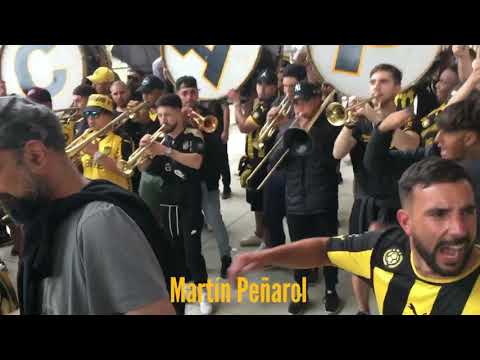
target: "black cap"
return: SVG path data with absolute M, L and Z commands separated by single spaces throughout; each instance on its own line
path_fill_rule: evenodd
M 278 80 L 277 76 L 275 72 L 269 68 L 262 70 L 257 78 L 257 84 L 277 85 L 278 84 Z
M 196 79 L 192 76 L 183 76 L 179 78 L 178 78 L 176 82 L 175 87 L 177 91 L 182 87 L 189 88 L 194 88 L 198 89 L 197 83 Z
M 155 89 L 163 90 L 165 89 L 165 85 L 163 81 L 159 78 L 157 76 L 151 75 L 147 75 L 142 81 L 141 86 L 136 90 L 139 92 L 144 93 L 148 93 L 154 90 Z
M 315 84 L 305 81 L 301 81 L 295 86 L 294 93 L 294 100 L 300 99 L 308 101 L 309 100 L 313 97 L 321 94 L 321 89 Z

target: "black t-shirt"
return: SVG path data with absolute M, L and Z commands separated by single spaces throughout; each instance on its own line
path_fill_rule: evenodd
M 210 134 L 202 133 L 205 147 L 203 157 L 202 167 L 200 169 L 200 179 L 205 182 L 209 191 L 218 190 L 218 185 L 220 177 L 220 164 L 222 163 L 222 159 L 221 155 L 223 150 L 222 147 L 222 142 L 220 136 L 221 132 L 217 131 Z M 216 115 L 220 124 L 223 120 L 223 117 L 219 119 L 217 114 L 212 114 L 209 108 L 200 105 L 195 109 L 201 116 Z
M 152 161 L 146 172 L 154 176 L 160 176 L 165 182 L 161 189 L 161 194 L 159 201 L 170 204 L 178 204 L 188 201 L 191 194 L 192 189 L 198 187 L 200 180 L 199 171 L 184 165 L 167 156 L 156 156 Z M 204 143 L 202 135 L 198 130 L 188 128 L 174 139 L 167 134 L 163 141 L 164 145 L 183 153 L 193 153 L 204 154 Z
M 368 194 L 369 185 L 369 178 L 368 173 L 363 164 L 363 158 L 369 141 L 373 130 L 373 126 L 371 122 L 366 119 L 362 117 L 358 122 L 355 127 L 352 131 L 352 136 L 357 142 L 350 152 L 350 156 L 355 177 L 359 187 L 359 193 L 356 195 Z

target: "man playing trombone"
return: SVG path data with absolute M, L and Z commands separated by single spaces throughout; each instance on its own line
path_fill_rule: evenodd
M 125 176 L 118 165 L 121 159 L 127 160 L 132 151 L 132 143 L 116 134 L 112 128 L 107 134 L 103 136 L 99 142 L 95 141 L 86 145 L 81 156 L 81 160 L 84 176 L 91 180 L 101 179 L 108 180 L 124 189 L 131 190 L 131 183 L 129 178 Z M 97 94 L 93 94 L 89 98 L 87 105 L 83 112 L 84 118 L 88 120 L 89 128 L 85 133 L 102 129 L 113 120 L 113 102 L 109 96 Z
M 285 243 L 285 236 L 283 228 L 283 218 L 286 217 L 285 198 L 286 175 L 284 168 L 279 168 L 272 174 L 271 178 L 265 186 L 264 193 L 264 219 L 267 231 L 265 242 L 268 247 L 280 245 Z M 285 131 L 292 123 L 295 117 L 293 106 L 294 88 L 298 83 L 306 78 L 306 71 L 304 66 L 299 64 L 289 64 L 283 70 L 282 84 L 284 96 L 276 99 L 267 115 L 267 121 L 264 127 L 270 124 L 279 130 L 272 137 L 277 141 L 282 137 Z M 267 168 L 269 172 L 275 164 L 275 159 L 269 158 Z M 285 106 L 279 106 L 281 100 L 284 101 Z
M 302 156 L 298 155 L 305 146 L 298 140 L 291 138 L 292 142 L 286 141 L 290 130 L 286 131 L 284 137 L 284 147 L 290 145 L 288 155 L 285 159 L 286 173 L 286 204 L 287 220 L 291 241 L 293 242 L 306 238 L 320 236 L 335 236 L 338 231 L 338 181 L 336 169 L 339 161 L 332 157 L 333 146 L 339 131 L 338 127 L 331 126 L 327 121 L 323 113 L 326 103 L 321 101 L 321 92 L 318 85 L 303 81 L 296 85 L 294 92 L 294 108 L 298 127 L 307 131 L 310 140 L 311 150 Z M 342 307 L 342 303 L 336 292 L 338 268 L 327 266 L 323 269 L 326 285 L 325 300 L 325 310 L 332 314 L 338 313 Z M 292 314 L 301 314 L 309 303 L 291 301 L 288 311 Z M 308 278 L 310 271 L 298 269 L 294 271 L 294 280 L 301 284 L 303 276 Z M 326 101 L 330 101 L 333 94 Z

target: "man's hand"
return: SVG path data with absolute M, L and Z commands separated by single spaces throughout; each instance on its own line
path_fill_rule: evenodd
M 227 95 L 229 102 L 233 103 L 234 104 L 240 104 L 240 92 L 234 89 L 233 89 L 229 91 Z
M 239 275 L 243 274 L 257 270 L 263 269 L 267 264 L 262 263 L 258 252 L 246 252 L 248 253 L 243 253 L 235 257 L 233 261 L 228 270 L 228 278 L 232 285 L 236 286 L 236 279 Z
M 144 122 L 148 120 L 149 120 L 149 109 L 145 107 L 135 113 L 133 119 L 132 117 L 131 121 L 136 122 Z M 127 105 L 127 110 L 130 111 L 135 107 L 139 105 L 140 103 L 139 101 L 131 100 L 130 100 Z
M 392 113 L 385 118 L 378 127 L 378 130 L 382 132 L 386 132 L 398 129 L 404 127 L 408 122 L 412 115 L 411 109 L 406 109 L 402 110 Z
M 99 143 L 92 144 L 94 143 L 89 143 L 83 150 L 83 152 L 93 157 L 98 150 L 99 149 L 98 144 Z
M 455 57 L 457 57 L 457 58 L 469 56 L 469 50 L 467 45 L 452 45 L 452 51 Z
M 147 147 L 146 151 L 145 149 L 146 154 L 150 155 L 151 157 L 156 156 L 162 156 L 166 154 L 169 150 L 170 148 L 158 142 L 152 142 L 152 136 L 149 134 L 145 134 L 141 139 L 139 143 L 140 147 Z

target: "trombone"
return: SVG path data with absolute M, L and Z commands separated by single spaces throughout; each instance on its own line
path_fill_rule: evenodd
M 256 170 L 263 164 L 265 160 L 282 141 L 282 139 L 287 149 L 276 163 L 257 188 L 257 191 L 261 190 L 283 160 L 291 151 L 299 156 L 305 156 L 312 147 L 312 141 L 308 134 L 308 133 L 325 109 L 328 103 L 332 100 L 336 90 L 332 90 L 332 91 L 323 102 L 316 113 L 310 120 L 310 122 L 305 130 L 298 128 L 293 128 L 293 125 L 298 121 L 297 117 L 292 125 L 277 142 L 271 150 L 264 158 L 261 163 L 257 166 Z M 247 180 L 247 181 L 251 178 L 255 171 L 254 171 Z
M 115 128 L 115 129 L 123 125 L 129 119 L 132 114 L 150 106 L 149 102 L 143 102 L 131 109 L 121 114 L 115 118 L 102 128 L 98 130 L 94 130 L 93 128 L 88 129 L 79 137 L 66 147 L 65 151 L 68 157 L 73 161 L 88 144 L 98 140 L 96 139 L 105 135 L 110 131 Z
M 329 123 L 333 126 L 342 126 L 348 123 L 355 123 L 356 121 L 351 119 L 350 116 L 351 111 L 356 108 L 370 102 L 376 98 L 376 96 L 371 96 L 371 97 L 356 104 L 346 108 L 341 104 L 337 102 L 333 102 L 327 107 L 326 112 L 326 117 Z
M 280 107 L 279 111 L 276 116 L 264 125 L 260 130 L 258 137 L 254 142 L 253 145 L 256 149 L 260 150 L 265 147 L 265 143 L 268 139 L 272 138 L 276 131 L 277 121 L 282 117 L 287 117 L 291 110 L 293 105 L 291 100 L 286 95 L 282 100 L 278 106 Z
M 198 113 L 192 110 L 189 117 L 193 122 L 195 122 L 199 130 L 201 131 L 209 134 L 215 132 L 218 126 L 218 120 L 215 116 L 211 115 L 209 115 L 204 117 L 202 116 Z
M 68 108 L 59 109 L 51 110 L 55 113 L 68 112 L 81 110 L 80 109 L 79 107 L 70 107 Z
M 149 146 L 144 146 L 146 147 L 141 147 L 134 151 L 129 157 L 127 161 L 123 160 L 120 160 L 121 171 L 125 176 L 129 177 L 133 176 L 135 167 L 141 164 L 146 160 L 148 156 L 145 152 Z M 166 124 L 163 124 L 151 137 L 151 144 L 158 139 L 165 136 L 164 131 Z

